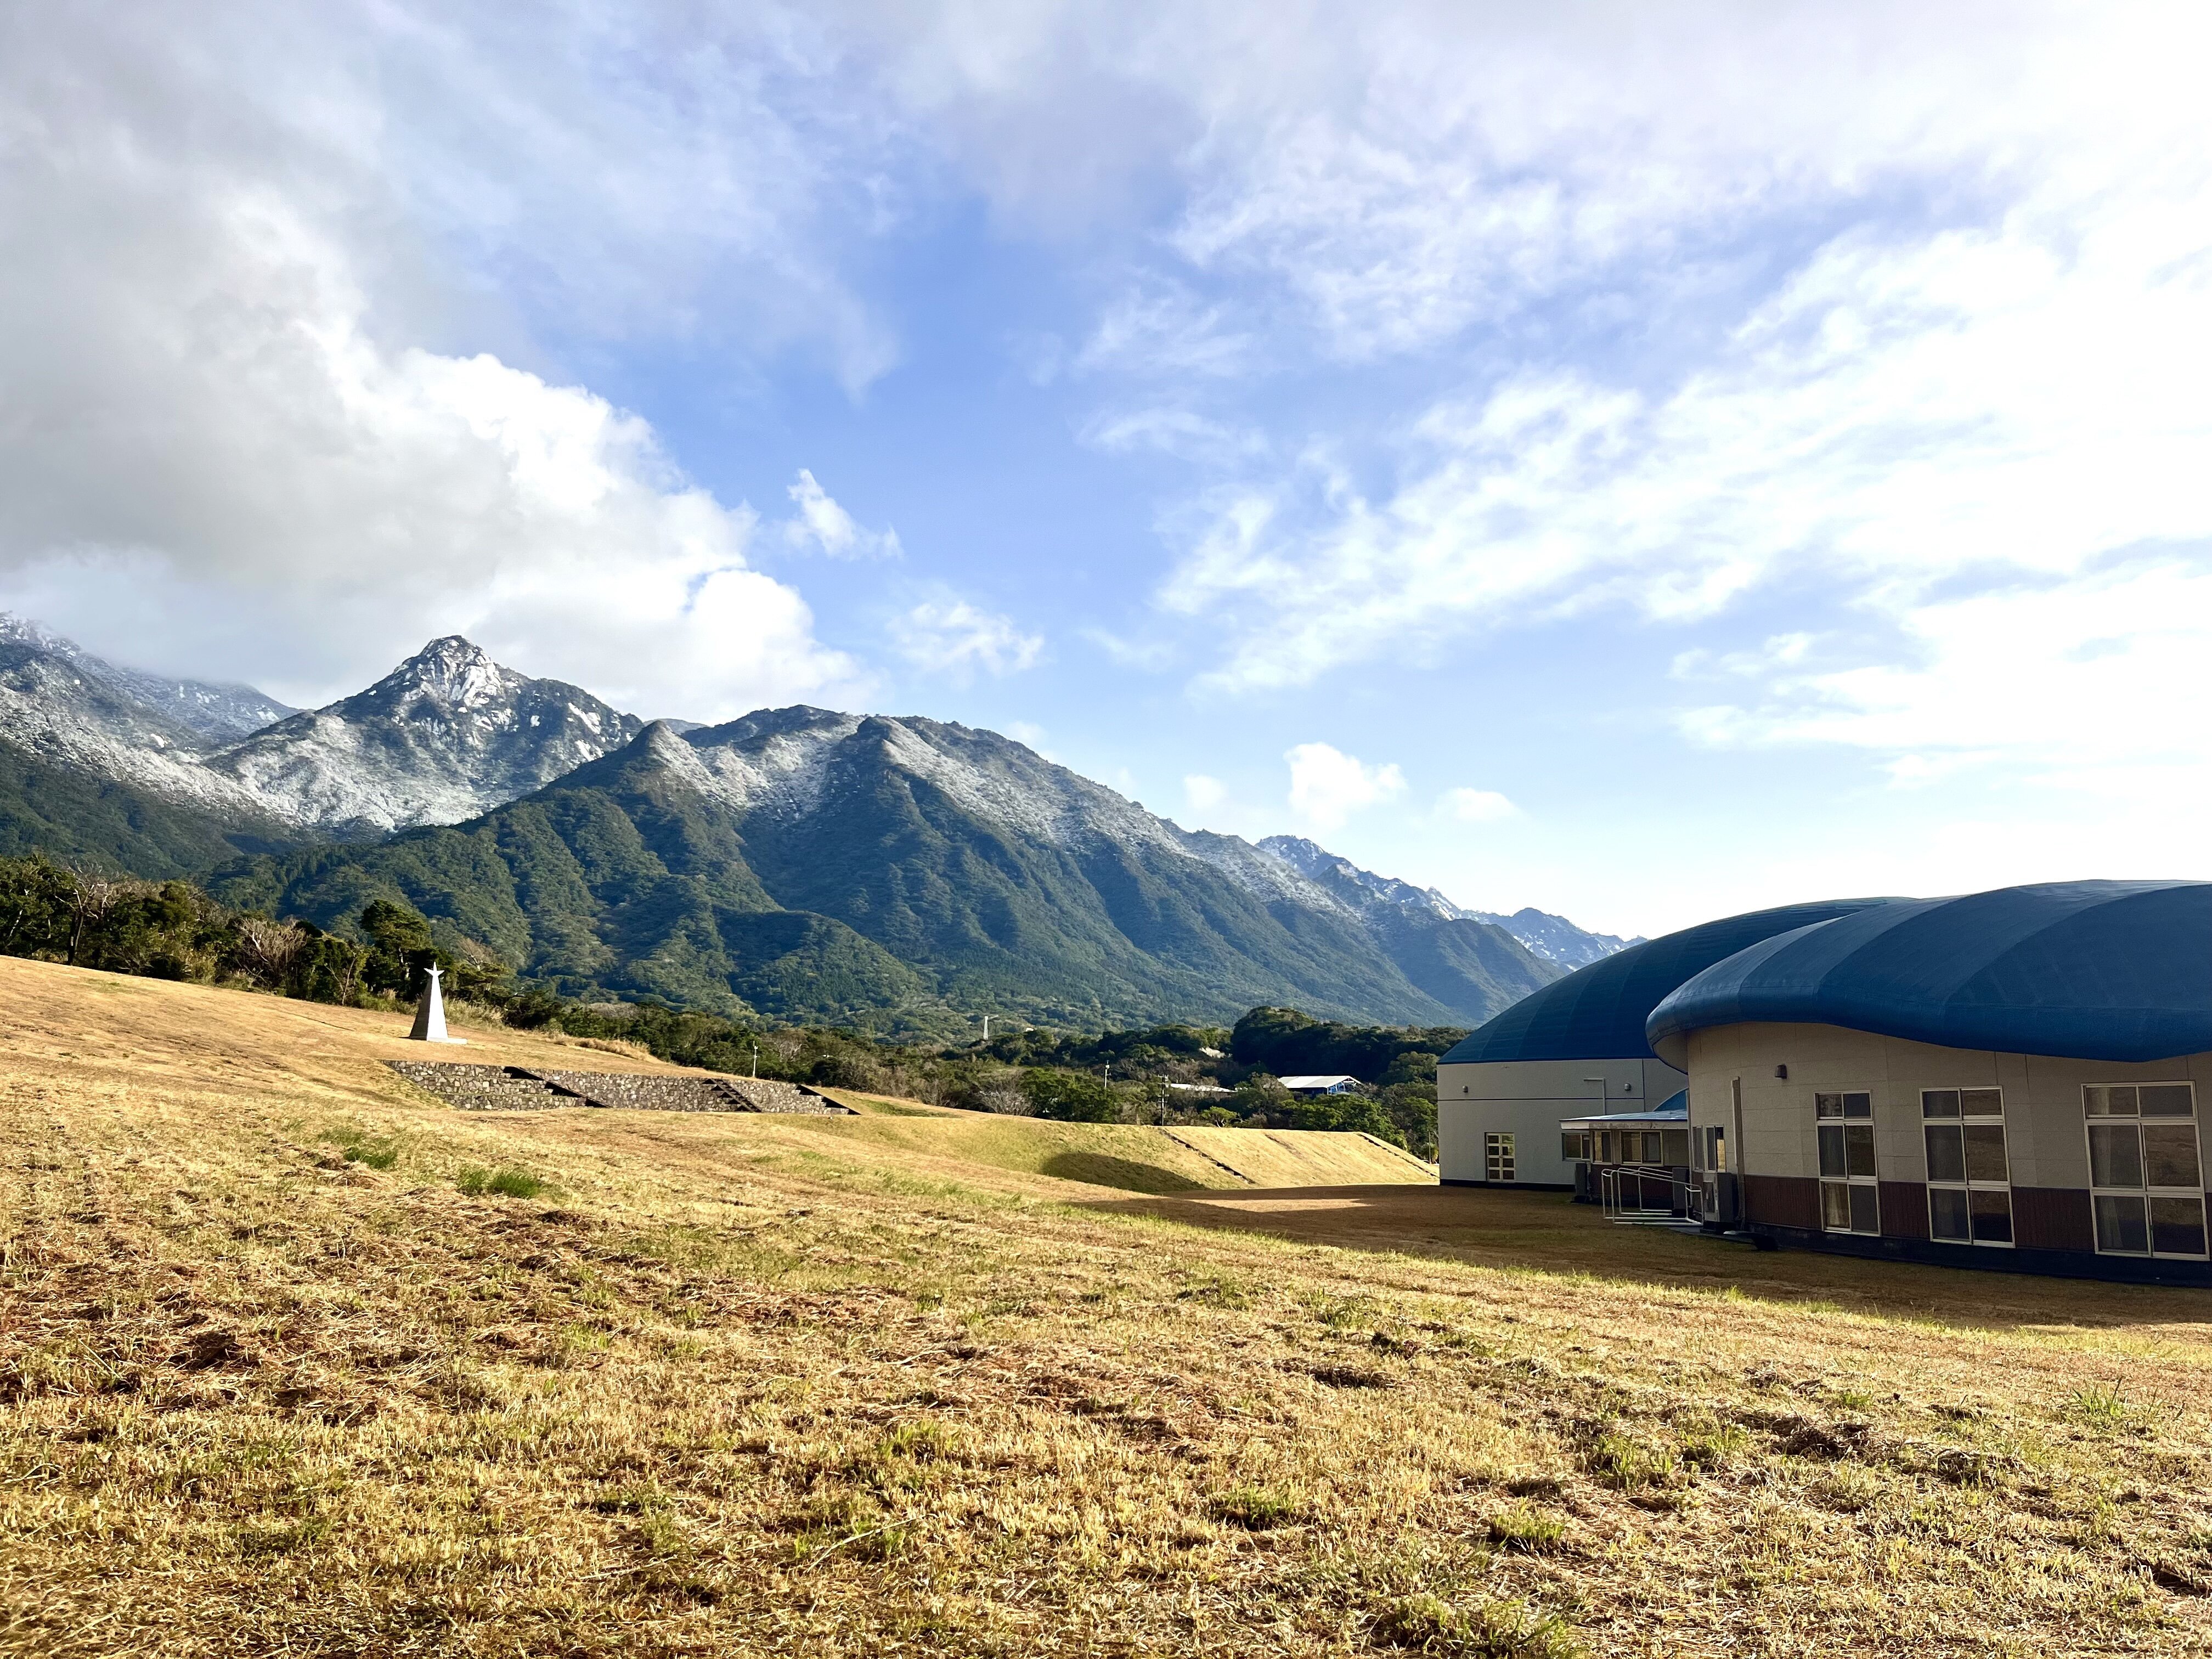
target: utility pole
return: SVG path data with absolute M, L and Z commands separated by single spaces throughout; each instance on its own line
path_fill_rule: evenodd
M 756 1042 L 752 1046 L 752 1076 L 754 1079 L 757 1079 L 758 1046 Z

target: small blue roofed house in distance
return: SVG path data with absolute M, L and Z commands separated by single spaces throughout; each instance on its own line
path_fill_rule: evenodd
M 1650 1011 L 1644 1033 L 1653 1054 L 1685 1070 L 1690 1031 L 1748 1021 L 1826 1024 L 1950 1048 L 2135 1063 L 2212 1051 L 2212 882 L 2083 881 L 2018 886 L 1971 895 L 1863 907 L 1762 938 L 1685 979 Z
M 1760 940 L 1897 901 L 1866 898 L 1803 903 L 1721 919 L 1634 945 L 1579 969 L 1517 1001 L 1476 1030 L 1442 1057 L 1442 1063 L 1650 1058 L 1644 1025 L 1654 1007 L 1686 980 Z

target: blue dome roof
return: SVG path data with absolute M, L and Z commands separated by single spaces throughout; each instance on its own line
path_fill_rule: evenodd
M 1645 1032 L 1655 1053 L 1681 1067 L 1692 1030 L 1749 1021 L 1823 1024 L 1954 1048 L 2136 1063 L 2212 1049 L 2212 883 L 2094 881 L 2021 886 L 1951 898 L 1900 902 L 1797 928 L 1752 945 L 1684 981 L 1651 1012 Z
M 1650 1058 L 1644 1023 L 1655 1006 L 1684 981 L 1760 939 L 1894 901 L 1857 899 L 1802 904 L 1726 918 L 1637 944 L 1565 976 L 1506 1008 L 1444 1054 L 1440 1063 Z

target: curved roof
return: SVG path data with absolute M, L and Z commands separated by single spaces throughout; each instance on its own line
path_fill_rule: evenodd
M 1902 902 L 1805 926 L 1752 945 L 1684 981 L 1651 1011 L 1645 1032 L 1655 1053 L 1681 1067 L 1690 1030 L 1750 1021 L 1825 1024 L 1954 1048 L 2136 1063 L 2212 1050 L 2212 882 L 2084 882 L 2020 886 L 1943 899 Z
M 1443 1055 L 1441 1063 L 1651 1058 L 1644 1028 L 1652 1009 L 1682 981 L 1751 945 L 1779 933 L 1893 901 L 1858 899 L 1801 904 L 1723 919 L 1634 945 L 1576 971 L 1511 1005 Z

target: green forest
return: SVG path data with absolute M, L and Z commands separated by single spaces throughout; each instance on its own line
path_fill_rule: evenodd
M 516 975 L 490 947 L 447 933 L 441 945 L 424 915 L 382 897 L 329 927 L 224 906 L 189 880 L 146 881 L 104 876 L 35 856 L 0 859 L 0 952 L 120 973 L 218 984 L 342 1005 L 399 1009 L 412 1003 L 434 963 L 457 1010 L 517 1027 L 634 1042 L 673 1063 L 919 1099 L 933 1104 L 1068 1121 L 1237 1126 L 1368 1133 L 1432 1159 L 1436 1148 L 1435 1066 L 1463 1028 L 1359 1026 L 1316 1019 L 1291 1009 L 1255 1006 L 1229 1027 L 1171 1024 L 1091 1033 L 1023 1027 L 961 1045 L 889 1041 L 854 1028 L 741 1020 L 650 997 L 621 1002 L 576 1000 Z M 1349 1074 L 1363 1085 L 1356 1093 L 1300 1099 L 1281 1085 L 1284 1075 Z

